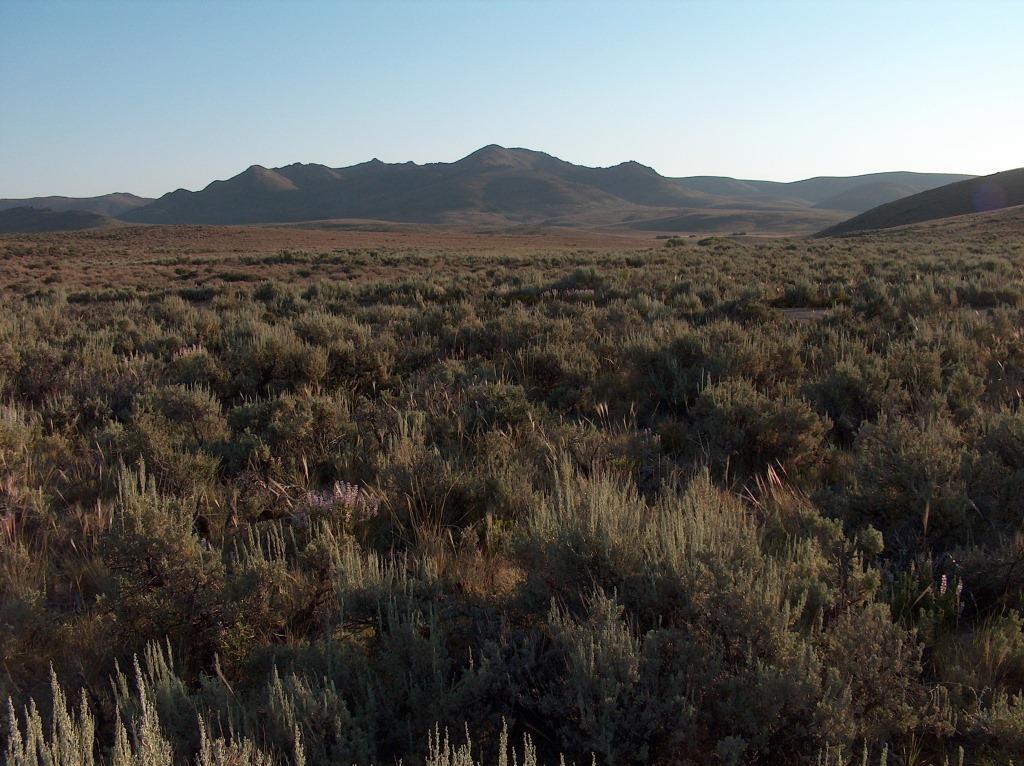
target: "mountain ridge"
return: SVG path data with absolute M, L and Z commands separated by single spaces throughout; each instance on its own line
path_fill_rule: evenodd
M 97 213 L 80 210 L 57 210 L 24 206 L 0 209 L 0 234 L 15 233 L 34 233 L 67 231 L 100 228 L 121 225 L 114 218 Z
M 813 233 L 878 205 L 971 176 L 956 174 L 896 172 L 846 176 L 819 176 L 787 183 L 720 176 L 668 177 L 633 159 L 603 167 L 577 165 L 542 151 L 488 144 L 453 162 L 383 162 L 377 158 L 345 167 L 296 162 L 276 167 L 254 164 L 230 178 L 213 180 L 197 191 L 179 188 L 153 200 L 122 193 L 90 198 L 50 197 L 0 201 L 0 209 L 25 206 L 96 213 L 138 224 L 258 224 L 350 220 L 372 220 L 408 223 L 498 227 L 523 225 L 623 227 L 654 231 L 748 231 L 764 233 Z
M 882 173 L 859 177 L 819 177 L 793 182 L 754 181 L 708 176 L 672 179 L 634 160 L 603 167 L 576 165 L 541 151 L 490 144 L 450 163 L 384 163 L 377 159 L 338 169 L 315 163 L 295 163 L 273 168 L 255 165 L 228 179 L 216 180 L 197 192 L 180 189 L 123 215 L 125 221 L 144 223 L 232 224 L 288 223 L 321 220 L 367 219 L 430 224 L 488 221 L 521 224 L 575 225 L 581 221 L 613 226 L 649 220 L 654 224 L 690 220 L 697 211 L 712 226 L 716 217 L 731 221 L 744 211 L 756 229 L 786 230 L 787 218 L 797 221 L 796 230 L 809 232 L 848 217 L 854 204 L 866 209 L 888 195 L 911 193 L 970 176 L 951 174 Z M 827 208 L 820 203 L 841 194 L 852 195 L 845 207 Z M 881 180 L 886 182 L 857 196 L 854 189 Z

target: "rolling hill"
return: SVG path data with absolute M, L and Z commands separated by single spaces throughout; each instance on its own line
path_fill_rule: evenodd
M 9 208 L 0 210 L 0 233 L 18 233 L 51 232 L 96 228 L 105 226 L 116 225 L 116 221 L 107 216 L 80 210 L 65 210 L 61 211 L 23 206 Z
M 818 236 L 840 236 L 975 213 L 995 210 L 1024 204 L 1024 167 L 990 175 L 953 183 L 878 206 L 848 220 L 824 229 Z
M 115 218 L 129 211 L 144 206 L 154 199 L 141 197 L 128 193 L 113 193 L 95 197 L 80 198 L 55 196 L 15 199 L 0 199 L 0 210 L 21 207 L 28 207 L 40 209 L 46 209 L 57 212 L 72 211 L 81 211 Z
M 809 232 L 828 226 L 883 200 L 937 186 L 966 176 L 896 173 L 856 177 L 831 177 L 784 183 L 715 177 L 669 178 L 635 161 L 601 168 L 576 165 L 539 151 L 489 145 L 453 163 L 386 163 L 376 160 L 341 168 L 299 163 L 273 168 L 254 165 L 230 179 L 215 181 L 198 192 L 181 189 L 119 215 L 123 220 L 142 223 L 241 224 L 350 220 L 364 220 L 482 226 L 534 225 L 589 226 L 627 226 L 634 229 L 687 230 L 727 231 L 738 228 L 774 232 Z M 831 209 L 829 199 L 846 194 Z
M 1018 205 L 997 210 L 936 219 L 889 228 L 864 232 L 861 236 L 870 236 L 889 244 L 913 243 L 926 239 L 934 241 L 952 241 L 964 238 L 990 241 L 995 238 L 1024 236 L 1024 205 Z
M 810 205 L 817 208 L 861 212 L 889 201 L 954 182 L 973 178 L 969 175 L 952 174 L 898 172 L 888 172 L 851 176 L 822 176 L 791 182 L 777 182 L 702 176 L 674 179 L 683 188 L 734 198 L 754 199 Z

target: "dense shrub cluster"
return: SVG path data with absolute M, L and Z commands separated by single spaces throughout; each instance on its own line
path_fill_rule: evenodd
M 10 764 L 171 764 L 506 763 L 696 764 L 1005 763 L 1024 754 L 1024 239 L 889 245 L 885 239 L 745 244 L 718 239 L 629 252 L 283 254 L 309 278 L 262 281 L 260 258 L 231 265 L 242 276 L 183 288 L 167 283 L 116 294 L 8 291 L 0 321 L 0 695 L 12 699 L 3 750 Z M 350 279 L 316 279 L 323 264 L 350 267 Z M 422 258 L 433 277 L 407 276 Z

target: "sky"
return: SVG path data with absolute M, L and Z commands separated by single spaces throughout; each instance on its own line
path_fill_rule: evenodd
M 345 2 L 0 0 L 0 197 L 89 196 L 122 190 L 152 197 L 179 188 L 197 189 L 255 164 L 278 166 L 298 161 L 343 166 L 371 159 L 424 162 L 453 161 L 490 142 L 541 150 L 575 163 L 601 167 L 633 159 L 669 176 L 720 175 L 785 181 L 814 176 L 901 170 L 987 174 L 1024 164 L 1024 0 L 781 2 L 771 0 L 680 2 L 495 2 Z

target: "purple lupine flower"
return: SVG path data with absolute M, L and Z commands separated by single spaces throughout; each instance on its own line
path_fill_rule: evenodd
M 301 504 L 309 511 L 318 511 L 324 513 L 341 513 L 346 524 L 371 518 L 377 514 L 380 502 L 378 498 L 357 485 L 346 482 L 336 482 L 331 489 L 307 492 Z

